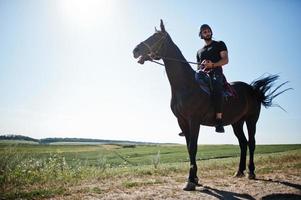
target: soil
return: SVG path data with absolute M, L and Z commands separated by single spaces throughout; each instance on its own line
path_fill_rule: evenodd
M 54 199 L 81 199 L 94 200 L 98 199 L 117 200 L 126 199 L 130 200 L 137 199 L 206 199 L 241 199 L 245 200 L 260 199 L 270 200 L 301 199 L 301 179 L 298 170 L 284 173 L 278 172 L 272 174 L 258 175 L 255 180 L 250 180 L 246 177 L 238 178 L 220 175 L 218 176 L 200 176 L 200 182 L 203 186 L 197 187 L 195 191 L 183 191 L 183 189 L 185 182 L 184 176 L 177 174 L 171 177 L 147 177 L 148 181 L 144 178 L 136 178 L 129 180 L 135 184 L 125 186 L 123 182 L 128 180 L 115 180 L 103 182 L 99 181 L 85 185 L 85 192 L 83 192 L 83 186 L 73 188 L 69 195 L 61 197 L 51 198 Z

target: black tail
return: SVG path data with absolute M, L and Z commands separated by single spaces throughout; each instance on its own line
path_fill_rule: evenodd
M 259 79 L 252 82 L 251 85 L 254 89 L 256 93 L 258 99 L 262 104 L 264 106 L 267 108 L 273 106 L 273 100 L 274 98 L 288 90 L 292 89 L 293 88 L 288 88 L 281 91 L 275 94 L 275 93 L 279 88 L 288 83 L 288 81 L 285 82 L 276 87 L 272 92 L 271 89 L 273 87 L 274 83 L 279 77 L 279 75 L 269 75 L 269 76 L 262 78 Z M 282 109 L 281 106 L 277 105 L 275 105 Z

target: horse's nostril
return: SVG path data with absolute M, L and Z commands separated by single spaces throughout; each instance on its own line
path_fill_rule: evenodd
M 136 48 L 135 47 L 134 52 L 138 52 L 138 50 L 140 49 Z

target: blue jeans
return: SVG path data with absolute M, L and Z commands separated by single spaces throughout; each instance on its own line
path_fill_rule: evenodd
M 209 75 L 211 79 L 212 85 L 212 89 L 213 89 L 212 93 L 212 97 L 215 110 L 215 113 L 222 113 L 223 106 L 222 108 L 223 102 L 223 90 L 224 80 L 224 76 L 221 70 L 214 70 L 210 72 L 209 71 Z

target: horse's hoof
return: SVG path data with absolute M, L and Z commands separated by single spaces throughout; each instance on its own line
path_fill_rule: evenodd
M 237 171 L 234 175 L 233 177 L 238 178 L 244 177 L 245 176 L 243 172 L 239 171 Z
M 195 185 L 198 187 L 202 186 L 203 185 L 199 184 L 199 178 L 197 177 L 195 177 L 194 180 Z
M 256 177 L 255 173 L 249 173 L 248 175 L 248 179 L 252 180 L 256 179 Z
M 196 188 L 196 184 L 192 182 L 187 182 L 186 186 L 183 188 L 183 190 L 188 191 L 194 191 Z

